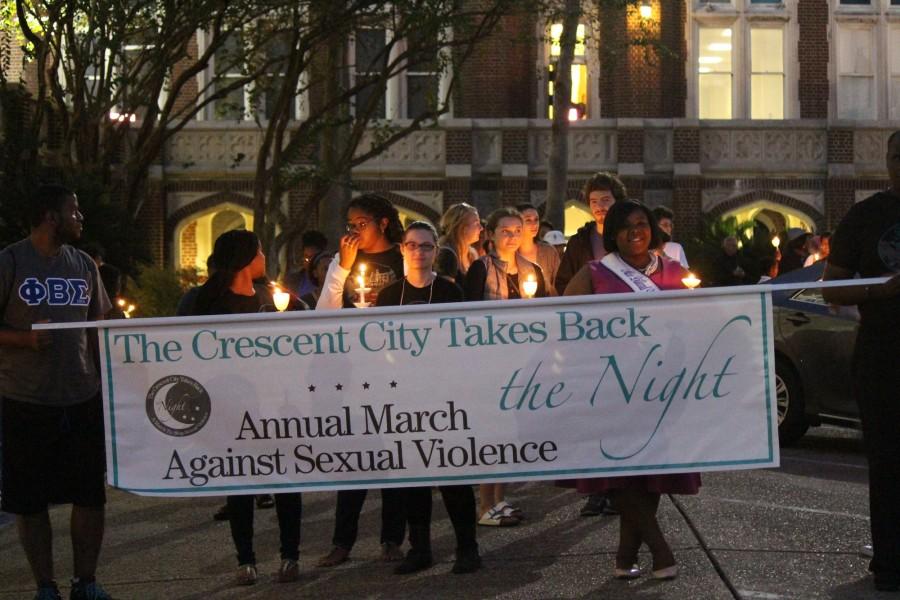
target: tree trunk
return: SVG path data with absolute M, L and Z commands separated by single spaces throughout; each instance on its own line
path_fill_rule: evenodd
M 568 144 L 568 132 L 569 128 L 568 115 L 571 104 L 571 66 L 573 62 L 576 40 L 577 28 L 582 12 L 580 0 L 566 0 L 565 4 L 563 26 L 560 42 L 560 56 L 555 68 L 555 75 L 553 101 L 553 117 L 551 129 L 547 190 L 544 218 L 550 221 L 560 230 L 564 230 L 564 209 L 567 198 Z

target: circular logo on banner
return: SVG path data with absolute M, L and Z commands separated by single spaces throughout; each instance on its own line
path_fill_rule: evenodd
M 146 400 L 146 412 L 151 423 L 160 431 L 170 436 L 181 437 L 191 435 L 200 430 L 208 421 L 211 411 L 211 402 L 207 391 L 194 379 L 181 375 L 170 375 L 159 380 L 149 388 Z
M 886 231 L 880 239 L 878 245 L 878 254 L 885 266 L 893 272 L 900 273 L 900 222 Z

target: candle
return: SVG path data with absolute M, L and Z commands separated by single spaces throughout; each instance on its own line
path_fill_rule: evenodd
M 683 284 L 690 289 L 696 288 L 702 281 L 693 274 L 689 272 L 687 276 L 682 279 Z
M 780 238 L 776 235 L 776 236 L 772 238 L 771 242 L 772 244 L 776 249 L 779 248 L 781 242 Z
M 284 311 L 288 306 L 290 302 L 290 294 L 282 290 L 277 286 L 276 286 L 273 293 L 273 298 L 276 309 L 280 312 Z
M 532 298 L 536 293 L 538 285 L 534 275 L 533 274 L 529 274 L 526 279 L 523 283 L 523 289 L 525 294 L 527 298 Z
M 365 293 L 366 289 L 364 283 L 364 277 L 361 275 L 357 277 L 357 281 L 359 286 L 356 291 L 360 294 L 360 299 L 359 304 L 366 306 Z M 364 273 L 364 265 L 360 265 L 360 271 Z

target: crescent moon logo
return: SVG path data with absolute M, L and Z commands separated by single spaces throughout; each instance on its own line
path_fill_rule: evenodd
M 208 394 L 201 384 L 192 378 L 182 375 L 169 375 L 155 382 L 149 389 L 146 399 L 146 412 L 151 423 L 164 434 L 176 437 L 182 437 L 194 434 L 205 426 L 211 414 L 211 402 Z

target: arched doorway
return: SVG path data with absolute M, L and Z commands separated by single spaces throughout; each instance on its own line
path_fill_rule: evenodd
M 567 239 L 575 234 L 579 228 L 586 223 L 594 221 L 594 217 L 586 205 L 579 201 L 575 200 L 568 200 L 565 205 L 564 210 L 564 228 L 563 232 Z
M 765 200 L 757 200 L 733 209 L 722 214 L 722 218 L 734 217 L 740 222 L 754 221 L 756 225 L 755 230 L 759 231 L 765 229 L 772 235 L 791 229 L 799 229 L 809 232 L 816 232 L 816 226 L 815 219 L 808 214 L 797 209 Z
M 177 269 L 192 269 L 200 273 L 206 273 L 206 259 L 212 251 L 213 245 L 218 236 L 227 231 L 238 229 L 253 230 L 253 212 L 247 208 L 230 202 L 225 202 L 186 217 L 176 227 L 174 233 L 174 264 Z

